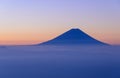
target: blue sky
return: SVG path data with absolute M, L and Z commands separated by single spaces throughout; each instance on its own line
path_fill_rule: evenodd
M 120 30 L 119 32 L 120 26 L 120 22 L 119 24 L 120 16 L 120 1 L 118 0 L 0 0 L 0 38 L 1 36 L 0 43 L 3 44 L 31 44 L 39 42 L 42 42 L 50 39 L 69 29 L 74 28 L 79 28 L 83 30 L 92 36 L 102 41 L 112 44 L 120 44 L 120 37 L 117 35 L 120 35 Z

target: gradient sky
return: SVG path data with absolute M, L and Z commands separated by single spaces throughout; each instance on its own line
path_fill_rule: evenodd
M 93 37 L 104 42 L 111 44 L 120 44 L 120 0 L 0 0 L 0 45 L 23 45 L 34 44 L 45 41 L 51 39 L 64 32 L 72 28 L 79 28 L 87 33 Z

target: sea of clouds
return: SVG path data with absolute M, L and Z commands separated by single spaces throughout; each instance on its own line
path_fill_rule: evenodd
M 0 78 L 120 78 L 120 46 L 7 46 L 5 47 L 1 46 L 0 49 Z

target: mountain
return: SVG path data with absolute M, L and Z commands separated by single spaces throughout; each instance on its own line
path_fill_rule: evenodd
M 72 29 L 70 30 L 55 38 L 46 42 L 44 42 L 40 44 L 37 45 L 107 45 L 107 44 L 97 40 L 93 38 L 79 29 Z

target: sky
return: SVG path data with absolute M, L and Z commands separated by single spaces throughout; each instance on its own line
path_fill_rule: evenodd
M 72 28 L 78 28 L 82 30 L 91 36 L 101 41 L 111 44 L 116 45 L 120 45 L 120 0 L 0 0 L 0 45 L 27 45 L 40 43 L 54 38 L 55 37 L 71 29 Z

